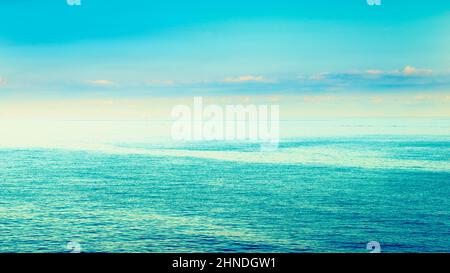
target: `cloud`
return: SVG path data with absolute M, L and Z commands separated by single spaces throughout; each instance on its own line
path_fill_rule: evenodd
M 318 81 L 326 79 L 329 74 L 328 72 L 321 72 L 323 73 L 316 74 L 309 76 L 309 79 L 314 81 Z
M 93 80 L 88 82 L 91 84 L 101 86 L 109 86 L 114 84 L 115 83 L 109 80 L 101 79 L 98 80 Z
M 407 65 L 409 66 L 405 66 L 401 71 L 403 74 L 408 76 L 411 75 L 427 75 L 432 73 L 432 70 L 426 69 L 420 69 Z
M 163 92 L 168 95 L 175 95 L 188 92 L 195 92 L 199 94 L 293 94 L 318 95 L 332 94 L 348 92 L 387 92 L 391 93 L 409 90 L 415 91 L 432 90 L 450 90 L 450 73 L 438 71 L 434 72 L 430 70 L 407 65 L 402 68 L 389 70 L 385 69 L 356 70 L 314 73 L 306 73 L 298 75 L 292 74 L 283 75 L 279 74 L 249 74 L 225 78 L 193 78 L 181 79 L 159 78 L 125 79 L 113 78 L 109 81 L 108 77 L 82 81 L 65 82 L 61 81 L 50 84 L 44 82 L 39 85 L 34 85 L 32 88 L 62 90 L 92 91 L 92 87 L 103 89 L 120 94 L 125 90 L 136 94 L 149 95 L 159 94 Z M 306 97 L 304 101 L 311 102 L 330 99 L 327 97 Z M 14 83 L 14 86 L 8 82 L 8 89 L 15 89 L 27 87 L 30 83 L 22 85 Z M 0 86 L 5 85 L 5 79 L 0 77 Z M 378 98 L 374 98 L 373 102 L 378 104 L 382 101 Z
M 358 71 L 337 73 L 321 72 L 323 73 L 314 74 L 308 77 L 311 80 L 316 80 L 316 81 L 329 79 L 332 78 L 354 78 L 358 77 L 361 78 L 368 77 L 370 78 L 388 76 L 426 76 L 430 75 L 434 72 L 429 69 L 422 69 L 407 65 L 401 69 L 391 70 L 385 70 L 371 69 L 363 71 Z
M 246 75 L 248 76 L 230 77 L 224 79 L 224 82 L 229 83 L 235 83 L 252 82 L 260 82 L 267 81 L 264 77 L 260 76 L 256 76 Z
M 382 75 L 384 72 L 381 70 L 366 70 L 365 73 L 369 75 Z
M 411 66 L 407 66 L 401 71 L 406 75 L 411 75 L 417 73 L 417 69 Z
M 297 90 L 325 91 L 367 90 L 388 90 L 411 89 L 442 89 L 449 88 L 450 84 L 450 74 L 436 73 L 432 69 L 419 68 L 409 65 L 407 65 L 402 68 L 393 70 L 372 69 L 368 70 L 358 70 L 343 72 L 323 72 L 310 75 L 297 76 Z
M 341 72 L 336 73 L 324 72 L 311 75 L 306 78 L 312 81 L 322 81 L 324 82 L 332 80 L 348 81 L 351 80 L 353 81 L 358 80 L 379 80 L 383 78 L 386 79 L 395 79 L 409 77 L 422 77 L 431 76 L 433 73 L 433 71 L 429 69 L 422 69 L 407 65 L 401 69 L 393 70 L 382 70 L 372 69 L 363 71 Z M 305 77 L 297 77 L 300 79 L 305 79 Z
M 6 79 L 2 77 L 0 77 L 0 86 L 6 85 Z
M 389 71 L 389 70 L 385 71 L 381 70 L 367 70 L 366 69 L 365 74 L 369 75 L 378 76 L 388 75 L 395 76 L 401 75 L 404 76 L 425 76 L 429 75 L 433 73 L 433 71 L 429 69 L 422 69 L 407 65 L 401 69 L 393 70 Z

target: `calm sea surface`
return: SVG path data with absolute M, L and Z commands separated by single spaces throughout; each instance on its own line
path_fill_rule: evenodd
M 258 152 L 258 145 L 198 144 L 171 146 L 132 144 L 111 145 L 94 149 L 28 149 L 0 148 L 0 252 L 65 252 L 68 241 L 79 242 L 84 252 L 356 252 L 367 252 L 366 245 L 369 241 L 379 241 L 383 252 L 450 252 L 450 137 L 365 137 L 351 138 L 301 139 L 283 142 L 278 151 Z

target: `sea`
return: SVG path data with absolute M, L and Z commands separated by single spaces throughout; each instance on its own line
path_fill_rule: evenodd
M 258 143 L 201 142 L 197 143 L 111 143 L 83 148 L 57 147 L 8 147 L 0 148 L 0 252 L 47 253 L 75 251 L 88 252 L 183 252 L 211 252 L 368 253 L 368 242 L 378 242 L 381 252 L 450 252 L 450 136 L 386 135 L 349 137 L 308 137 L 282 140 L 276 150 L 262 152 Z

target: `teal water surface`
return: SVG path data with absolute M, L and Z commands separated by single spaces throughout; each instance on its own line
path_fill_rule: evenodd
M 367 252 L 366 245 L 369 241 L 379 241 L 383 252 L 448 252 L 450 247 L 450 143 L 449 138 L 376 137 L 378 138 L 307 139 L 282 142 L 277 152 L 259 152 L 257 146 L 248 144 L 232 145 L 220 143 L 171 147 L 125 144 L 97 150 L 0 148 L 0 252 L 65 252 L 67 241 L 79 242 L 84 252 Z

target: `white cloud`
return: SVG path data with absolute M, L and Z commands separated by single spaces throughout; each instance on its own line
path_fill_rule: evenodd
M 385 73 L 381 70 L 377 70 L 373 69 L 374 70 L 368 70 L 367 69 L 366 74 L 373 75 L 380 75 Z
M 323 80 L 327 77 L 329 73 L 327 72 L 322 72 L 324 73 L 320 73 L 309 76 L 310 81 L 311 80 L 318 81 Z
M 2 77 L 0 77 L 0 86 L 2 86 L 6 84 L 6 79 Z
M 407 65 L 409 66 L 405 66 L 401 71 L 401 73 L 408 76 L 411 75 L 424 75 L 431 74 L 432 72 L 432 70 L 426 69 L 420 69 Z
M 407 66 L 403 68 L 402 73 L 406 75 L 409 75 L 417 73 L 417 69 L 411 66 Z
M 224 82 L 229 83 L 234 83 L 251 82 L 262 82 L 267 80 L 263 77 L 261 76 L 257 76 L 247 75 L 245 76 L 233 77 L 229 77 L 225 79 L 224 78 Z
M 113 82 L 112 81 L 103 79 L 98 79 L 100 80 L 95 80 L 89 81 L 90 84 L 102 86 L 107 86 L 112 85 L 115 83 Z
M 430 75 L 434 72 L 429 69 L 424 69 L 418 68 L 408 65 L 403 68 L 395 70 L 383 70 L 373 69 L 362 71 L 358 71 L 339 73 L 333 73 L 325 72 L 316 74 L 309 76 L 308 80 L 319 81 L 330 79 L 342 78 L 357 77 L 368 77 L 372 78 L 375 77 L 377 78 L 385 76 L 426 76 Z
M 407 65 L 401 69 L 388 71 L 390 70 L 378 70 L 374 69 L 370 70 L 366 70 L 364 74 L 370 75 L 372 76 L 393 75 L 402 75 L 406 76 L 421 75 L 427 75 L 432 74 L 432 70 L 428 69 L 422 69 Z

